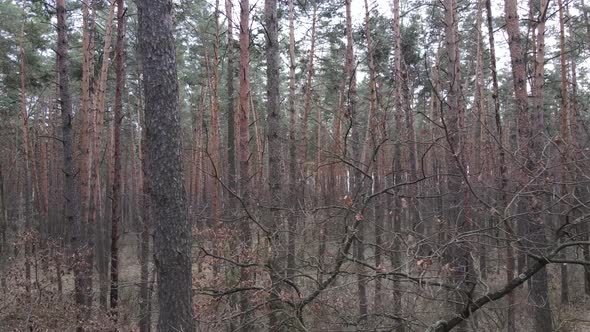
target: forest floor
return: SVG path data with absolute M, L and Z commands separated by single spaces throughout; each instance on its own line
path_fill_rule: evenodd
M 0 289 L 0 331 L 11 331 L 26 330 L 28 326 L 45 331 L 72 331 L 77 311 L 73 295 L 74 286 L 73 273 L 65 270 L 62 277 L 63 291 L 61 297 L 58 291 L 55 265 L 53 259 L 47 264 L 40 259 L 41 252 L 32 259 L 31 294 L 30 304 L 26 296 L 25 269 L 23 251 L 19 250 L 17 258 L 11 258 L 3 271 L 6 282 Z M 590 332 L 590 298 L 584 292 L 583 283 L 578 282 L 584 270 L 580 267 L 572 267 L 568 268 L 569 276 L 570 304 L 560 304 L 560 265 L 553 265 L 548 268 L 552 281 L 550 288 L 552 307 L 561 309 L 554 311 L 555 330 L 565 332 Z M 138 253 L 138 240 L 136 235 L 125 235 L 120 244 L 120 306 L 119 317 L 116 326 L 120 331 L 136 331 L 139 318 L 139 292 L 140 269 Z M 111 329 L 115 326 L 107 311 L 100 304 L 101 287 L 99 272 L 95 268 L 93 278 L 94 306 L 92 311 L 91 330 L 102 331 Z M 526 285 L 516 291 L 516 317 L 519 331 L 531 331 L 527 327 L 528 319 L 525 319 L 533 308 L 527 304 L 528 291 Z M 426 309 L 421 303 L 414 291 L 431 293 L 426 289 L 409 290 L 404 296 L 405 307 L 414 307 L 420 318 L 427 322 L 437 317 L 427 314 L 433 312 L 432 308 Z M 215 285 L 215 281 L 201 276 L 214 276 L 211 264 L 203 264 L 199 267 L 195 264 L 195 276 L 199 285 Z M 331 311 L 321 305 L 326 301 L 332 305 L 336 305 L 338 301 L 331 301 L 348 295 L 330 291 L 323 297 L 318 299 L 319 312 L 326 314 Z M 486 287 L 492 290 L 502 286 L 504 275 L 501 270 L 490 271 Z M 481 318 L 503 313 L 503 300 L 490 305 L 480 312 Z M 480 325 L 476 331 L 498 331 L 492 326 Z M 152 304 L 152 325 L 157 318 L 157 303 Z M 343 301 L 344 308 L 348 307 L 350 314 L 355 315 L 349 301 Z M 150 283 L 153 287 L 155 273 L 150 265 Z M 215 311 L 210 314 L 220 315 L 222 308 L 214 304 Z M 210 300 L 202 297 L 195 302 L 199 305 Z M 200 312 L 206 319 L 206 307 Z M 340 281 L 340 286 L 350 284 L 345 281 Z M 264 283 L 263 275 L 258 281 Z M 322 320 L 331 318 L 323 316 Z

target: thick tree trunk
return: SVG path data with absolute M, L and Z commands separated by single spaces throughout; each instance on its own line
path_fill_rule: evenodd
M 571 94 L 572 98 L 571 103 L 571 121 L 570 119 L 571 127 L 572 143 L 573 151 L 572 155 L 579 155 L 579 160 L 583 160 L 587 157 L 583 147 L 588 141 L 588 135 L 582 118 L 580 112 L 577 100 L 577 77 L 576 52 L 572 51 L 570 60 L 571 66 Z M 584 266 L 583 276 L 585 293 L 590 296 L 590 266 Z M 588 201 L 584 184 L 575 187 L 575 192 L 581 201 Z M 570 36 L 570 44 L 574 46 L 576 37 L 572 27 L 572 19 L 568 19 L 568 28 Z M 588 223 L 582 223 L 579 227 L 579 230 L 582 234 L 582 240 L 588 240 Z M 586 245 L 582 245 L 583 260 L 590 261 L 590 246 Z M 576 180 L 584 178 L 583 172 L 578 172 L 575 173 Z M 569 7 L 566 3 L 566 13 L 569 18 Z M 584 214 L 584 210 L 578 212 L 578 215 Z M 584 11 L 586 21 L 587 21 L 586 10 Z
M 526 88 L 526 76 L 525 65 L 522 52 L 516 0 L 505 0 L 505 8 L 507 20 L 506 30 L 508 34 L 515 94 L 519 147 L 524 151 L 525 169 L 521 170 L 522 183 L 528 183 L 530 176 L 539 176 L 535 174 L 545 166 L 536 164 L 541 162 L 540 153 L 543 148 L 541 140 L 544 132 L 543 113 L 543 89 L 544 79 L 543 75 L 544 57 L 544 27 L 545 13 L 540 15 L 541 20 L 537 44 L 535 75 L 533 86 L 534 106 L 533 114 L 529 115 L 528 98 Z M 551 313 L 548 295 L 548 275 L 544 266 L 531 280 L 531 294 L 530 299 L 533 303 L 535 309 L 534 320 L 535 331 L 552 331 Z M 522 242 L 525 250 L 537 254 L 542 249 L 538 246 L 546 243 L 544 227 L 544 222 L 540 213 L 541 208 L 541 201 L 533 197 L 525 197 L 523 202 L 526 213 L 524 222 L 527 234 Z M 547 9 L 542 6 L 543 13 Z M 531 191 L 537 186 L 532 185 Z M 534 131 L 535 137 L 531 136 Z
M 80 153 L 77 162 L 78 167 L 76 176 L 80 198 L 79 203 L 80 209 L 79 213 L 81 220 L 81 251 L 79 251 L 82 260 L 79 264 L 81 269 L 80 280 L 81 311 L 84 319 L 88 319 L 90 312 L 91 296 L 91 274 L 94 255 L 91 248 L 87 246 L 92 240 L 89 231 L 93 225 L 88 222 L 91 217 L 91 195 L 92 161 L 94 144 L 96 112 L 94 96 L 95 92 L 94 36 L 95 16 L 94 2 L 83 2 L 82 7 L 83 20 L 82 25 L 83 35 L 82 48 L 82 108 L 80 112 L 79 128 L 80 136 L 78 140 Z
M 77 181 L 79 186 L 81 218 L 82 225 L 85 225 L 88 219 L 90 197 L 89 186 L 91 159 L 90 161 L 93 133 L 93 115 L 94 108 L 93 104 L 94 80 L 94 14 L 90 15 L 89 6 L 93 2 L 84 1 L 82 4 L 82 55 L 81 108 L 79 118 L 80 138 L 78 139 L 80 152 L 78 160 L 78 170 Z
M 304 204 L 306 194 L 305 190 L 307 179 L 307 169 L 306 165 L 308 156 L 308 136 L 309 118 L 311 111 L 311 102 L 313 90 L 312 86 L 313 82 L 315 53 L 317 4 L 314 2 L 313 8 L 311 33 L 309 57 L 307 65 L 307 73 L 305 91 L 303 117 L 301 127 L 301 142 L 299 150 L 300 163 L 299 168 L 300 166 L 301 177 L 299 183 L 300 188 L 298 194 L 302 196 L 297 198 Z
M 236 158 L 236 131 L 235 118 L 236 116 L 234 98 L 235 98 L 234 77 L 234 47 L 235 43 L 233 37 L 233 7 L 232 0 L 225 0 L 225 16 L 227 19 L 227 49 L 226 53 L 227 63 L 227 74 L 226 78 L 227 98 L 226 110 L 227 118 L 227 178 L 226 176 L 228 189 L 235 193 L 237 192 L 236 175 L 237 177 Z M 236 210 L 238 205 L 236 198 L 230 193 L 226 196 L 229 209 L 226 209 L 230 221 L 229 228 L 235 231 L 236 227 L 235 221 L 237 214 Z M 229 331 L 235 331 L 240 322 L 236 318 L 232 318 L 229 324 Z M 231 238 L 230 241 L 230 250 L 234 256 L 238 250 L 236 239 Z M 238 297 L 236 293 L 230 296 L 230 305 L 232 310 L 236 307 Z M 233 270 L 236 267 L 228 267 Z
M 82 247 L 81 228 L 75 179 L 72 124 L 73 116 L 71 98 L 69 87 L 69 63 L 66 15 L 65 0 L 56 0 L 58 44 L 57 45 L 57 63 L 59 75 L 59 93 L 61 112 L 62 127 L 63 159 L 65 211 L 67 226 L 71 228 L 70 235 L 70 242 L 74 256 L 75 292 L 76 304 L 81 307 L 85 305 L 81 285 L 80 254 Z M 79 324 L 78 330 L 82 330 Z M 80 322 L 82 317 L 78 317 Z
M 172 6 L 168 0 L 142 0 L 138 2 L 139 30 L 143 69 L 143 80 L 145 100 L 146 146 L 149 174 L 149 193 L 154 219 L 154 261 L 157 271 L 159 315 L 158 331 L 195 331 L 195 326 L 193 318 L 191 265 L 191 229 L 186 210 L 183 176 L 179 98 L 179 90 L 177 77 Z
M 267 101 L 268 131 L 267 136 L 269 147 L 269 175 L 268 179 L 270 199 L 269 204 L 271 211 L 266 214 L 268 219 L 266 223 L 267 229 L 271 232 L 269 240 L 272 252 L 269 263 L 271 281 L 269 327 L 269 331 L 283 331 L 288 329 L 289 321 L 280 298 L 283 289 L 282 281 L 284 277 L 284 263 L 282 237 L 279 232 L 282 227 L 282 214 L 280 208 L 283 202 L 282 197 L 281 177 L 283 173 L 282 158 L 281 115 L 279 95 L 279 51 L 277 5 L 277 0 L 265 0 L 265 26 L 267 34 L 266 52 L 267 72 Z

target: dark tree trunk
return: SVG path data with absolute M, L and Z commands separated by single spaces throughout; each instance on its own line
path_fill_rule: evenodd
M 157 271 L 159 315 L 158 331 L 195 331 L 195 326 L 193 318 L 191 267 L 191 230 L 187 215 L 183 177 L 179 99 L 179 90 L 177 77 L 173 19 L 172 14 L 172 2 L 165 0 L 142 0 L 138 2 L 139 26 L 139 37 L 142 57 L 145 104 L 146 138 L 146 149 L 149 173 L 149 193 L 154 219 L 154 261 Z
M 81 286 L 82 273 L 79 262 L 82 257 L 79 251 L 82 249 L 81 234 L 81 227 L 76 189 L 75 175 L 73 154 L 73 133 L 72 122 L 73 118 L 72 107 L 69 83 L 69 62 L 67 30 L 65 0 L 56 0 L 58 42 L 57 47 L 57 63 L 59 75 L 59 93 L 61 112 L 62 127 L 63 161 L 65 211 L 67 226 L 71 228 L 70 233 L 70 242 L 74 255 L 75 292 L 76 304 L 80 307 L 84 306 L 83 290 Z M 79 325 L 78 330 L 82 330 Z
M 282 213 L 280 208 L 282 201 L 281 177 L 283 173 L 282 167 L 281 120 L 281 114 L 279 96 L 279 51 L 277 5 L 277 0 L 265 0 L 265 24 L 267 35 L 266 51 L 267 71 L 267 95 L 268 135 L 269 175 L 268 179 L 270 199 L 269 204 L 271 211 L 267 215 L 267 229 L 272 231 L 270 238 L 270 244 L 272 248 L 272 253 L 269 264 L 271 281 L 269 326 L 270 331 L 284 331 L 288 322 L 280 298 L 282 286 L 281 284 L 284 277 L 283 256 L 284 250 L 281 249 L 283 245 L 280 234 L 277 230 L 281 228 Z

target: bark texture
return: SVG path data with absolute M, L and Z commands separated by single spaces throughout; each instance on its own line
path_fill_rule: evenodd
M 172 11 L 172 2 L 168 0 L 142 0 L 138 2 L 139 24 L 139 37 L 142 57 L 145 101 L 146 149 L 149 173 L 149 190 L 154 220 L 154 261 L 157 271 L 159 315 L 158 331 L 194 331 L 195 327 L 193 319 L 191 266 L 191 229 L 188 221 L 183 180 L 179 94 L 177 75 Z
M 68 43 L 65 0 L 56 0 L 58 42 L 57 47 L 57 63 L 59 79 L 59 94 L 61 113 L 63 153 L 64 189 L 65 207 L 65 214 L 67 225 L 70 229 L 70 243 L 72 251 L 76 253 L 75 258 L 77 260 L 81 258 L 79 253 L 82 246 L 81 231 L 81 224 L 76 191 L 73 145 L 73 133 L 72 122 L 73 118 L 69 79 L 69 64 Z M 81 277 L 80 264 L 74 264 L 75 284 L 75 296 L 77 305 L 84 306 L 81 284 Z

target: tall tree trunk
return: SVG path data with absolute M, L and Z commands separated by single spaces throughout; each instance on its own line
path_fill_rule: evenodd
M 93 297 L 93 275 L 95 255 L 94 248 L 96 229 L 97 201 L 96 196 L 98 184 L 98 176 L 100 164 L 100 153 L 102 138 L 102 132 L 103 120 L 106 104 L 106 87 L 108 75 L 113 19 L 114 15 L 115 3 L 110 6 L 109 14 L 106 24 L 103 49 L 104 56 L 101 65 L 99 80 L 97 84 L 93 102 L 92 121 L 91 137 L 86 137 L 91 140 L 90 144 L 89 165 L 89 175 L 88 188 L 89 192 L 86 208 L 89 210 L 81 213 L 86 214 L 85 235 L 85 243 L 86 247 L 85 251 L 83 281 L 84 295 L 84 299 L 88 312 L 85 313 L 89 318 Z
M 235 98 L 234 77 L 234 47 L 235 43 L 233 37 L 233 7 L 232 0 L 225 0 L 225 15 L 227 19 L 227 52 L 226 50 L 227 66 L 226 86 L 227 90 L 227 104 L 226 108 L 227 118 L 227 181 L 228 189 L 235 193 L 237 192 L 236 175 L 237 177 L 236 158 L 236 123 L 235 118 L 236 116 L 234 98 Z M 227 197 L 229 207 L 228 211 L 228 215 L 231 221 L 230 228 L 236 230 L 235 220 L 237 215 L 236 210 L 238 206 L 236 199 L 233 194 L 229 193 Z M 229 331 L 235 331 L 240 322 L 235 318 L 230 321 L 229 326 Z M 230 249 L 235 256 L 238 247 L 236 239 L 230 239 Z M 230 298 L 230 305 L 232 309 L 237 305 L 237 294 L 233 294 Z
M 80 152 L 80 156 L 78 160 L 78 182 L 80 193 L 80 207 L 82 224 L 85 225 L 88 219 L 90 197 L 89 186 L 91 159 L 90 161 L 93 133 L 93 112 L 94 108 L 93 104 L 94 82 L 94 14 L 89 13 L 89 5 L 94 3 L 85 0 L 82 4 L 82 78 L 81 85 L 82 89 L 81 93 L 80 128 L 79 148 Z
M 396 134 L 397 138 L 393 148 L 393 175 L 387 186 L 394 185 L 401 183 L 401 137 L 402 133 L 401 120 L 403 103 L 402 98 L 403 95 L 402 90 L 401 63 L 402 59 L 401 46 L 400 19 L 400 15 L 399 0 L 393 0 L 393 34 L 395 73 L 394 77 L 396 85 L 394 96 L 394 103 L 395 109 L 394 113 Z M 394 269 L 402 266 L 400 238 L 401 240 L 402 223 L 401 200 L 397 194 L 394 198 L 390 198 L 388 204 L 388 210 L 394 211 L 391 222 L 393 223 L 391 228 L 393 232 L 391 262 Z M 394 313 L 399 317 L 403 311 L 401 284 L 394 281 L 393 289 Z M 397 332 L 405 332 L 405 326 L 402 322 L 397 329 Z
M 351 153 L 350 157 L 353 163 L 361 163 L 361 158 L 360 139 L 358 114 L 356 109 L 357 99 L 356 72 L 355 60 L 352 33 L 352 15 L 351 0 L 346 0 L 346 27 L 347 43 L 345 69 L 347 79 L 349 83 L 348 88 L 348 105 L 347 116 L 350 120 L 348 132 L 352 131 L 350 149 Z M 359 317 L 365 317 L 368 312 L 368 305 L 366 289 L 366 285 L 361 275 L 357 274 L 358 301 Z M 362 175 L 357 169 L 353 169 L 348 180 L 350 184 L 350 197 L 354 197 L 360 189 L 362 180 Z M 356 246 L 355 255 L 358 255 L 362 250 L 362 241 L 356 241 Z M 357 239 L 362 230 L 358 230 Z
M 283 252 L 284 254 L 282 239 L 278 230 L 282 228 L 281 224 L 282 216 L 281 208 L 282 200 L 281 175 L 283 174 L 282 166 L 281 121 L 281 114 L 279 96 L 279 51 L 277 5 L 277 0 L 265 0 L 265 26 L 267 34 L 266 52 L 267 72 L 267 97 L 268 131 L 267 136 L 269 147 L 269 175 L 268 179 L 270 199 L 269 204 L 271 211 L 267 215 L 267 229 L 271 231 L 269 238 L 272 252 L 269 263 L 271 281 L 269 327 L 269 331 L 283 331 L 287 329 L 288 320 L 280 298 L 282 291 L 282 281 L 284 277 Z
M 310 46 L 309 57 L 307 65 L 307 73 L 305 89 L 304 110 L 301 128 L 301 142 L 299 150 L 300 162 L 300 168 L 301 176 L 299 185 L 300 187 L 299 200 L 304 204 L 306 194 L 305 190 L 307 179 L 307 168 L 306 166 L 308 154 L 308 138 L 309 116 L 311 112 L 311 102 L 313 91 L 313 80 L 314 68 L 316 32 L 317 4 L 314 0 L 313 8 Z
M 249 134 L 249 96 L 250 92 L 249 71 L 249 15 L 250 7 L 249 0 L 240 0 L 240 32 L 239 36 L 240 54 L 239 83 L 239 108 L 238 112 L 239 142 L 238 154 L 239 156 L 239 193 L 242 204 L 248 207 L 250 202 L 250 168 L 249 161 L 250 157 Z M 242 314 L 242 331 L 246 332 L 251 330 L 251 315 L 249 311 L 250 305 L 247 292 L 241 292 L 240 307 Z M 244 216 L 240 223 L 240 229 L 242 245 L 246 250 L 250 250 L 252 239 L 251 240 L 250 220 L 248 216 Z M 247 268 L 241 268 L 241 283 L 249 282 L 251 277 Z
M 233 17 L 232 0 L 225 0 L 227 23 L 227 50 L 226 54 L 227 60 L 227 75 L 226 79 L 227 95 L 227 140 L 228 182 L 229 189 L 235 192 L 236 190 L 236 156 L 235 143 L 236 145 L 235 128 L 234 85 L 234 51 L 233 28 Z M 236 206 L 234 197 L 230 194 L 228 199 L 230 203 L 230 211 L 234 210 Z
M 91 217 L 91 193 L 92 165 L 93 150 L 95 146 L 92 140 L 96 137 L 95 130 L 96 111 L 95 104 L 95 86 L 94 41 L 95 13 L 94 2 L 83 2 L 82 7 L 82 28 L 83 32 L 82 51 L 82 106 L 79 125 L 81 134 L 78 140 L 80 153 L 77 162 L 78 167 L 76 177 L 78 181 L 80 199 L 81 235 L 82 250 L 79 252 L 83 261 L 78 263 L 81 267 L 80 284 L 81 291 L 80 295 L 83 306 L 79 307 L 82 311 L 84 319 L 88 319 L 90 314 L 91 296 L 92 268 L 94 255 L 93 249 L 88 246 L 92 241 L 89 231 L 92 226 L 88 222 Z
M 473 165 L 473 174 L 477 174 L 482 180 L 486 171 L 482 159 L 482 151 L 487 148 L 486 140 L 484 139 L 485 131 L 487 127 L 487 110 L 485 96 L 485 86 L 483 74 L 483 37 L 482 32 L 483 10 L 483 0 L 478 0 L 477 4 L 476 31 L 477 29 L 476 44 L 475 82 L 474 97 L 476 110 L 473 129 L 472 140 L 471 159 L 470 164 Z M 486 250 L 487 240 L 487 236 L 485 233 L 480 236 L 479 253 L 479 275 L 483 280 L 487 280 L 487 254 Z M 478 223 L 480 228 L 487 228 L 487 222 L 485 214 L 477 214 L 483 221 Z
M 381 138 L 378 131 L 377 107 L 376 74 L 374 54 L 371 31 L 370 9 L 367 0 L 364 1 L 365 11 L 365 31 L 368 55 L 367 60 L 369 72 L 369 111 L 365 136 L 365 142 L 363 148 L 361 160 L 366 173 L 372 175 L 372 183 L 368 192 L 372 195 L 372 190 L 380 188 L 379 168 L 373 157 L 378 152 L 374 149 L 380 149 L 380 142 Z M 361 262 L 365 262 L 365 235 L 366 223 L 360 223 L 357 235 L 358 238 L 356 254 L 356 259 Z M 375 220 L 375 239 L 376 243 L 380 241 L 379 228 L 377 220 L 379 218 L 377 208 L 380 204 L 374 203 L 373 207 L 368 211 L 372 213 L 371 219 Z M 381 293 L 381 280 L 379 277 L 375 282 L 375 295 L 374 302 L 376 310 L 380 310 L 382 294 Z M 375 264 L 380 263 L 381 258 L 379 246 L 375 246 Z M 366 286 L 359 284 L 364 282 L 364 276 L 358 275 L 359 289 Z M 367 299 L 365 299 L 366 306 L 368 307 Z M 366 307 L 361 309 L 367 311 Z M 379 196 L 376 201 L 380 199 Z
M 6 263 L 9 256 L 7 240 L 8 216 L 8 209 L 6 205 L 5 182 L 3 171 L 3 165 L 1 160 L 0 163 L 0 289 L 2 290 L 2 294 L 6 294 L 7 289 L 6 278 Z
M 588 137 L 583 120 L 581 117 L 577 99 L 577 77 L 576 52 L 572 51 L 570 60 L 571 66 L 571 85 L 572 89 L 571 94 L 572 98 L 571 103 L 571 110 L 570 114 L 571 118 L 571 131 L 573 152 L 572 155 L 579 155 L 579 160 L 585 160 L 587 155 L 584 151 L 583 147 L 588 141 Z M 583 276 L 585 293 L 590 296 L 590 266 L 584 266 Z M 580 185 L 575 187 L 575 191 L 583 202 L 588 200 L 584 185 Z M 588 241 L 588 223 L 582 223 L 579 228 L 582 234 L 582 239 Z M 572 19 L 568 19 L 568 25 L 571 45 L 575 45 L 575 35 L 572 26 Z M 590 246 L 586 245 L 582 245 L 582 251 L 584 260 L 590 261 Z M 578 172 L 575 173 L 576 179 L 581 179 L 584 177 L 583 172 Z M 566 3 L 566 13 L 569 18 L 569 7 Z M 584 213 L 583 210 L 577 213 L 579 215 Z
M 22 160 L 23 164 L 25 192 L 24 196 L 25 212 L 25 220 L 24 239 L 29 239 L 24 241 L 25 265 L 25 288 L 27 296 L 27 302 L 31 301 L 31 263 L 30 259 L 32 252 L 32 246 L 30 234 L 33 231 L 32 226 L 32 220 L 33 216 L 32 205 L 33 196 L 32 187 L 33 183 L 31 178 L 35 176 L 34 171 L 32 175 L 30 166 L 33 162 L 29 132 L 28 116 L 27 112 L 26 99 L 25 70 L 24 30 L 24 21 L 21 26 L 21 30 L 19 40 L 19 47 L 20 77 L 21 89 L 20 93 L 21 97 L 21 115 L 22 119 L 21 126 L 21 132 L 22 136 L 21 141 Z
M 297 225 L 298 219 L 300 215 L 297 211 L 300 209 L 302 204 L 300 192 L 301 190 L 300 181 L 301 173 L 298 177 L 297 168 L 298 164 L 297 159 L 297 139 L 296 135 L 297 129 L 297 118 L 295 90 L 295 78 L 296 60 L 295 55 L 294 0 L 289 0 L 289 115 L 290 113 L 289 125 L 289 190 L 284 197 L 293 196 L 290 207 L 291 209 L 288 218 L 287 268 L 286 275 L 291 282 L 295 271 L 295 253 Z
M 587 47 L 588 49 L 590 46 L 590 24 L 588 16 L 588 11 L 586 8 L 584 0 L 581 0 L 580 6 L 581 5 L 584 23 L 585 27 L 586 27 Z
M 119 228 L 121 217 L 121 141 L 122 103 L 122 96 L 125 82 L 124 75 L 124 38 L 125 10 L 123 0 L 117 0 L 117 29 L 116 52 L 115 58 L 116 64 L 116 76 L 115 99 L 113 124 L 114 128 L 114 140 L 113 144 L 114 166 L 113 179 L 111 233 L 110 268 L 111 273 L 110 292 L 110 306 L 113 316 L 117 318 L 118 312 L 118 305 L 119 297 L 118 293 L 119 267 L 118 247 L 119 235 Z
M 527 97 L 525 64 L 523 59 L 516 0 L 505 0 L 505 8 L 507 20 L 506 30 L 508 34 L 515 94 L 517 117 L 519 147 L 525 151 L 525 165 L 527 169 L 523 169 L 521 183 L 528 183 L 528 176 L 537 176 L 537 172 L 545 166 L 535 164 L 541 161 L 540 154 L 542 147 L 539 141 L 542 137 L 541 133 L 544 132 L 542 109 L 543 86 L 544 44 L 543 38 L 544 34 L 544 27 L 538 28 L 540 32 L 536 57 L 535 78 L 533 88 L 534 104 L 535 108 L 530 118 Z M 534 325 L 535 331 L 552 331 L 552 324 L 549 300 L 547 295 L 548 277 L 546 269 L 544 267 L 532 278 L 530 300 L 535 304 Z M 540 249 L 538 244 L 545 244 L 544 223 L 540 213 L 541 205 L 540 200 L 530 196 L 524 199 L 524 203 L 527 214 L 524 221 L 527 235 L 524 240 L 524 248 L 538 255 Z M 531 136 L 535 132 L 535 139 Z M 544 17 L 540 18 L 544 23 Z
M 57 49 L 57 63 L 59 75 L 59 94 L 61 111 L 62 129 L 63 157 L 63 170 L 65 178 L 64 183 L 65 213 L 68 227 L 71 227 L 70 236 L 70 241 L 74 255 L 75 293 L 76 303 L 79 307 L 84 306 L 81 284 L 81 273 L 79 261 L 81 257 L 80 250 L 82 247 L 81 228 L 75 179 L 72 127 L 73 114 L 69 86 L 69 63 L 66 15 L 65 0 L 56 0 L 57 22 L 57 34 L 58 38 Z M 83 329 L 78 324 L 78 331 Z M 81 321 L 82 317 L 78 316 L 78 320 Z
M 194 331 L 195 327 L 193 318 L 191 265 L 191 229 L 186 212 L 182 160 L 179 91 L 177 76 L 172 5 L 168 0 L 142 0 L 138 2 L 139 30 L 143 69 L 143 80 L 145 100 L 146 140 L 149 180 L 149 194 L 155 220 L 154 239 L 154 261 L 157 271 L 159 315 L 158 331 Z
M 97 265 L 99 280 L 99 301 L 101 309 L 108 310 L 109 305 L 110 275 L 109 264 L 111 252 L 110 247 L 110 229 L 112 218 L 112 187 L 114 172 L 114 158 L 113 154 L 114 136 L 114 117 L 110 117 L 109 124 L 106 129 L 106 139 L 104 151 L 105 166 L 104 188 L 100 187 L 98 195 L 102 203 L 104 200 L 104 206 L 99 206 L 99 211 L 103 211 L 99 221 L 98 228 L 96 252 L 97 254 Z M 107 196 L 109 199 L 102 199 Z M 104 189 L 104 197 L 102 193 Z
M 222 166 L 220 152 L 220 148 L 219 107 L 219 47 L 220 34 L 219 19 L 219 0 L 216 0 L 214 17 L 215 25 L 215 29 L 213 47 L 213 54 L 211 90 L 211 138 L 210 145 L 211 149 L 210 153 L 211 161 L 213 165 L 213 173 L 211 189 L 212 197 L 212 213 L 213 225 L 219 227 L 221 209 L 220 194 L 219 179 L 222 173 Z
M 528 132 L 529 146 L 527 165 L 528 171 L 532 176 L 536 176 L 539 171 L 544 172 L 545 165 L 543 161 L 544 137 L 542 133 L 546 132 L 544 120 L 544 96 L 545 32 L 545 24 L 548 5 L 548 0 L 541 0 L 539 4 L 539 10 L 537 28 L 537 37 L 534 80 L 533 85 L 533 109 L 530 115 L 530 128 Z M 552 331 L 552 320 L 548 289 L 549 277 L 547 269 L 543 269 L 531 278 L 531 293 L 529 299 L 534 308 L 534 326 L 537 331 Z M 527 202 L 528 239 L 525 235 L 525 243 L 533 253 L 540 253 L 546 244 L 545 227 L 545 221 L 541 212 L 543 208 L 542 200 L 535 197 L 528 197 Z M 533 191 L 544 186 L 542 182 L 532 187 Z M 529 259 L 529 268 L 535 262 Z
M 449 175 L 448 184 L 449 195 L 447 219 L 449 220 L 451 239 L 469 230 L 469 221 L 461 213 L 460 208 L 463 204 L 461 200 L 465 189 L 462 181 L 464 158 L 464 143 L 462 123 L 463 111 L 460 63 L 459 52 L 457 6 L 456 0 L 444 0 L 445 12 L 445 33 L 446 47 L 448 92 L 446 98 L 447 107 L 441 108 L 441 121 L 448 147 L 448 152 L 445 156 Z M 452 243 L 445 254 L 445 261 L 449 264 L 451 272 L 451 280 L 455 287 L 462 290 L 468 290 L 469 283 L 473 277 L 473 273 L 471 269 L 469 249 L 466 244 Z M 452 294 L 455 310 L 461 310 L 471 301 L 460 293 Z M 466 329 L 465 323 L 458 327 L 461 332 Z
M 562 224 L 564 225 L 569 222 L 569 217 L 567 211 L 569 207 L 569 198 L 567 198 L 569 189 L 567 184 L 569 180 L 568 171 L 568 163 L 570 159 L 569 155 L 571 146 L 570 139 L 569 110 L 570 106 L 569 99 L 567 74 L 568 68 L 566 63 L 565 30 L 564 8 L 562 0 L 558 0 L 559 12 L 560 38 L 560 62 L 561 66 L 560 70 L 561 76 L 561 132 L 562 152 L 561 180 L 562 184 L 560 190 L 565 203 L 561 205 L 565 214 Z M 568 275 L 568 268 L 567 264 L 560 264 L 561 280 L 561 303 L 565 305 L 569 304 Z M 566 255 L 565 249 L 562 256 Z M 557 234 L 558 238 L 561 235 Z
M 140 332 L 147 332 L 151 331 L 151 299 L 152 289 L 149 283 L 150 248 L 151 214 L 151 206 L 148 188 L 149 184 L 147 183 L 148 175 L 148 161 L 146 152 L 144 148 L 146 140 L 146 135 L 145 130 L 141 130 L 141 136 L 138 141 L 138 156 L 141 161 L 141 165 L 138 180 L 138 192 L 141 196 L 140 205 L 141 228 L 140 257 L 140 278 L 141 282 L 140 293 L 140 320 L 139 322 Z M 141 95 L 141 91 L 138 91 L 138 95 L 137 120 L 141 127 L 145 129 L 145 121 L 142 115 L 143 105 Z
M 498 148 L 499 160 L 499 173 L 500 177 L 499 192 L 499 206 L 506 206 L 507 200 L 506 188 L 508 183 L 506 172 L 507 173 L 504 142 L 504 132 L 500 112 L 500 104 L 499 89 L 497 75 L 496 58 L 493 21 L 493 16 L 491 6 L 491 0 L 485 0 L 490 54 L 490 66 L 492 77 L 494 108 L 494 115 L 497 137 L 497 141 L 501 143 Z M 514 278 L 514 254 L 510 237 L 507 238 L 505 261 L 506 259 L 506 281 L 508 282 Z M 514 292 L 510 292 L 507 297 L 508 302 L 507 307 L 507 332 L 516 332 L 514 309 L 516 303 Z M 506 221 L 506 230 L 509 235 L 512 233 L 512 228 L 508 221 Z

